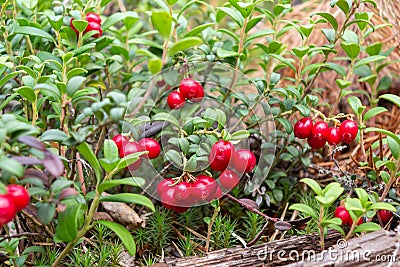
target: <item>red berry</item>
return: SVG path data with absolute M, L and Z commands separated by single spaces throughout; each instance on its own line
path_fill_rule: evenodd
M 180 92 L 176 91 L 174 91 L 169 94 L 167 99 L 167 103 L 171 110 L 172 109 L 179 109 L 183 107 L 185 103 L 185 99 Z
M 313 127 L 313 123 L 311 119 L 311 118 L 306 117 L 308 118 L 303 118 L 296 122 L 296 123 L 294 126 L 294 135 L 299 138 L 303 139 L 308 137 L 311 133 Z
M 351 225 L 353 221 L 349 213 L 345 207 L 343 206 L 338 206 L 335 210 L 334 215 L 337 219 L 338 218 L 342 220 L 342 225 L 348 224 L 346 225 Z
M 157 188 L 157 192 L 160 197 L 161 197 L 162 193 L 166 191 L 174 182 L 174 180 L 169 178 L 170 179 L 164 179 L 158 184 Z
M 197 96 L 191 99 L 192 102 L 196 102 L 196 103 L 201 101 L 203 99 L 204 95 L 204 91 L 203 87 L 199 84 L 199 90 Z
M 179 86 L 179 90 L 183 97 L 187 99 L 191 99 L 196 98 L 198 97 L 200 88 L 203 89 L 200 84 L 196 81 L 190 78 L 187 78 L 183 79 Z
M 126 136 L 120 134 L 116 134 L 118 135 L 115 135 L 112 139 L 115 143 L 117 146 L 119 151 L 120 151 L 122 147 L 123 147 L 125 143 L 129 142 L 129 138 Z
M 329 127 L 328 133 L 326 138 L 327 142 L 331 145 L 336 145 L 340 143 L 341 141 L 341 136 L 340 129 L 335 127 L 331 127 L 330 129 Z
M 191 194 L 193 198 L 192 202 L 199 202 L 197 201 L 207 200 L 214 194 L 216 190 L 218 185 L 215 180 L 211 177 L 204 175 L 200 175 L 196 177 L 198 179 L 192 184 L 191 185 Z
M 387 210 L 379 210 L 378 212 L 378 216 L 379 216 L 383 224 L 385 224 L 389 222 L 393 215 L 391 211 Z
M 93 36 L 94 38 L 98 38 L 98 37 L 102 36 L 102 30 L 100 24 L 99 24 L 95 22 L 91 21 L 92 22 L 88 22 L 88 25 L 84 32 L 96 31 L 98 32 L 94 35 Z
M 315 135 L 310 135 L 312 136 L 308 137 L 307 141 L 311 148 L 315 149 L 319 149 L 323 147 L 325 145 L 326 141 L 326 139 L 325 138 L 321 139 L 316 137 Z
M 228 165 L 235 150 L 233 144 L 228 141 L 220 140 L 213 145 L 209 157 L 209 161 L 211 169 L 215 171 L 221 171 L 225 170 Z
M 209 198 L 206 200 L 209 202 L 215 199 L 220 199 L 223 195 L 223 193 L 221 188 L 218 184 L 217 187 L 217 188 L 215 192 L 213 193 L 215 194 L 211 194 Z
M 7 195 L 11 197 L 15 206 L 16 210 L 19 211 L 23 209 L 28 205 L 30 201 L 30 197 L 28 191 L 23 186 L 15 184 L 11 185 L 7 185 Z
M 356 123 L 354 121 L 350 120 L 345 120 L 340 126 L 339 130 L 340 128 L 342 142 L 346 143 L 350 143 L 356 138 L 358 131 L 358 127 Z
M 251 172 L 254 168 L 256 164 L 256 158 L 254 154 L 249 150 L 245 149 L 241 149 L 233 153 L 232 160 L 232 165 L 235 169 L 241 173 L 247 173 Z
M 11 221 L 14 217 L 15 216 L 17 211 L 15 205 L 11 196 L 7 195 L 0 195 L 0 225 L 3 225 Z
M 183 182 L 179 182 L 175 187 L 175 198 L 178 200 L 185 200 L 189 198 L 190 197 L 191 189 L 191 184 L 190 184 L 187 182 L 181 181 Z
M 77 35 L 79 35 L 79 31 L 75 28 L 72 22 L 73 22 L 74 18 L 71 18 L 70 22 L 70 26 L 72 29 L 76 34 Z
M 122 158 L 126 156 L 137 152 L 141 152 L 142 151 L 140 146 L 139 143 L 135 142 L 129 142 L 125 144 L 120 151 L 120 157 Z M 139 168 L 141 164 L 141 160 L 140 157 L 137 161 L 128 166 L 128 169 L 132 171 L 133 170 L 135 170 Z
M 175 197 L 175 188 L 173 185 L 172 187 L 168 187 L 161 195 L 161 201 L 163 206 L 168 209 L 171 209 L 176 205 L 177 201 Z
M 91 12 L 87 14 L 86 15 L 86 20 L 89 22 L 94 22 L 100 25 L 102 21 L 99 15 L 95 13 Z
M 321 121 L 316 123 L 315 123 L 313 127 L 312 128 L 311 135 L 309 136 L 314 136 L 314 138 L 321 140 L 326 140 L 326 138 L 328 134 L 329 128 L 327 123 L 323 121 Z
M 220 174 L 219 181 L 222 187 L 228 191 L 232 189 L 239 183 L 240 179 L 240 177 L 232 170 L 225 170 L 221 175 Z
M 182 213 L 188 210 L 189 208 L 190 207 L 180 206 L 174 206 L 170 207 L 173 208 L 171 209 L 178 213 Z
M 161 148 L 159 144 L 155 139 L 151 138 L 144 138 L 139 141 L 139 145 L 141 146 L 143 151 L 148 151 L 148 153 L 146 156 L 151 159 L 157 158 L 159 155 L 161 151 Z

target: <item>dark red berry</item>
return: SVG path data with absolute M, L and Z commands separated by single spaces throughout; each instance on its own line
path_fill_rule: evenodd
M 125 143 L 129 142 L 129 138 L 126 136 L 120 134 L 116 134 L 118 135 L 115 135 L 112 139 L 115 143 L 117 146 L 119 151 L 120 151 L 122 147 L 123 147 Z
M 213 145 L 209 157 L 209 161 L 211 169 L 215 171 L 221 171 L 225 170 L 228 165 L 235 150 L 233 144 L 228 141 L 220 140 Z
M 331 127 L 330 129 L 329 127 L 328 133 L 326 138 L 327 142 L 331 145 L 336 145 L 340 143 L 341 141 L 341 136 L 340 129 L 335 127 Z
M 15 205 L 11 196 L 7 195 L 0 195 L 0 225 L 3 225 L 11 221 L 14 217 L 15 216 L 17 211 Z
M 314 136 L 314 138 L 321 140 L 326 140 L 326 138 L 328 134 L 329 128 L 327 123 L 323 121 L 319 121 L 321 122 L 316 122 L 312 128 L 311 135 L 309 136 Z
M 178 213 L 182 213 L 188 210 L 189 208 L 190 207 L 182 206 L 172 206 L 171 209 Z
M 256 158 L 254 154 L 249 150 L 245 149 L 241 149 L 233 153 L 232 160 L 232 166 L 240 173 L 247 173 L 252 172 L 256 164 Z
M 187 99 L 191 99 L 196 98 L 198 97 L 200 88 L 202 89 L 201 85 L 196 81 L 191 78 L 187 78 L 183 79 L 179 86 L 179 90 L 183 97 Z
M 126 156 L 137 152 L 141 152 L 142 150 L 140 145 L 136 142 L 129 142 L 125 144 L 120 151 L 120 157 L 122 158 Z M 141 158 L 139 158 L 139 159 L 130 165 L 128 167 L 129 170 L 135 170 L 139 168 L 141 164 Z
M 312 135 L 308 137 L 307 141 L 308 143 L 312 149 L 319 149 L 323 147 L 326 143 L 326 139 L 324 138 L 318 138 L 314 135 L 312 133 Z
M 175 187 L 175 198 L 179 200 L 185 200 L 189 198 L 190 197 L 191 189 L 191 184 L 187 182 L 183 181 L 181 183 L 180 181 L 177 185 L 173 186 Z
M 169 94 L 167 99 L 167 103 L 171 110 L 172 109 L 179 109 L 183 107 L 185 103 L 185 99 L 181 94 L 181 93 L 177 91 L 174 91 Z
M 223 193 L 221 188 L 218 184 L 217 187 L 216 191 L 212 194 L 210 195 L 208 199 L 207 200 L 206 198 L 207 202 L 209 202 L 215 199 L 220 199 L 223 195 Z
M 222 187 L 228 191 L 232 189 L 239 183 L 240 179 L 239 175 L 235 172 L 232 170 L 224 170 L 226 171 L 222 172 L 219 178 L 219 181 Z
M 86 15 L 86 20 L 89 22 L 94 22 L 100 25 L 101 25 L 102 20 L 101 19 L 99 15 L 95 13 L 91 12 L 87 14 Z
M 99 24 L 95 22 L 88 22 L 88 25 L 84 32 L 96 31 L 98 32 L 94 35 L 93 36 L 94 38 L 98 38 L 98 37 L 102 36 L 102 30 L 100 24 Z
M 173 209 L 173 208 L 177 203 L 177 201 L 175 197 L 175 188 L 173 185 L 172 187 L 168 187 L 161 195 L 161 201 L 163 206 L 168 209 Z
M 389 222 L 393 215 L 391 211 L 387 210 L 379 210 L 378 212 L 378 216 L 379 216 L 383 224 L 385 224 Z
M 337 218 L 341 219 L 342 223 L 342 225 L 346 225 L 344 224 L 351 225 L 352 223 L 352 219 L 349 213 L 345 207 L 343 206 L 339 206 L 335 209 L 334 216 Z
M 199 84 L 200 88 L 199 86 L 199 90 L 197 96 L 191 99 L 192 102 L 196 102 L 196 103 L 201 101 L 204 97 L 204 91 L 203 87 Z
M 196 177 L 198 179 L 193 183 L 191 185 L 191 194 L 193 198 L 192 202 L 199 202 L 197 201 L 207 200 L 214 194 L 216 190 L 218 185 L 215 180 L 211 177 L 204 175 L 200 175 Z
M 358 131 L 358 127 L 356 123 L 352 120 L 346 120 L 344 121 L 343 121 L 339 128 L 341 133 L 341 138 L 342 142 L 347 143 L 351 143 L 356 138 Z
M 158 184 L 157 188 L 157 192 L 160 197 L 161 197 L 162 193 L 168 189 L 174 182 L 174 180 L 169 178 L 168 179 L 164 179 Z
M 23 186 L 15 184 L 11 185 L 7 185 L 7 193 L 6 195 L 10 196 L 13 201 L 14 204 L 17 211 L 19 211 L 27 207 L 30 201 L 30 197 L 28 191 Z
M 139 141 L 139 145 L 141 146 L 143 151 L 148 151 L 148 153 L 146 156 L 151 159 L 157 158 L 159 155 L 161 151 L 161 148 L 159 144 L 155 139 L 151 138 L 144 138 Z
M 308 118 L 303 118 L 296 122 L 296 123 L 294 126 L 294 135 L 298 138 L 304 139 L 305 138 L 309 137 L 311 133 L 313 127 L 313 123 L 311 119 L 311 118 L 306 117 Z

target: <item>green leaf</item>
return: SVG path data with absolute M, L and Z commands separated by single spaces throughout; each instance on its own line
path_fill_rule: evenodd
M 236 22 L 239 27 L 243 27 L 244 21 L 244 19 L 240 12 L 239 12 L 235 9 L 227 7 L 217 7 L 217 9 L 223 12 L 228 15 Z
M 382 77 L 379 81 L 378 88 L 377 86 L 377 91 L 380 92 L 380 91 L 389 89 L 392 83 L 392 78 L 388 76 L 386 76 Z
M 366 222 L 356 227 L 354 231 L 355 233 L 364 232 L 368 232 L 380 230 L 382 228 L 379 225 L 373 222 Z
M 345 208 L 349 211 L 363 211 L 363 207 L 360 200 L 356 198 L 347 198 L 345 204 Z
M 127 178 L 111 180 L 101 183 L 98 188 L 98 191 L 101 193 L 113 187 L 121 185 L 128 185 L 137 187 L 141 187 L 145 185 L 145 181 L 143 178 L 139 177 L 131 177 Z
M 16 92 L 27 100 L 31 103 L 35 103 L 37 99 L 36 96 L 34 89 L 28 86 L 23 86 L 13 90 Z
M 102 202 L 119 202 L 131 204 L 136 204 L 144 206 L 148 208 L 152 211 L 153 211 L 154 213 L 155 209 L 154 205 L 150 199 L 145 196 L 139 194 L 125 193 L 122 193 L 118 194 L 110 195 L 106 196 L 102 196 L 100 200 Z
M 383 45 L 382 43 L 378 42 L 373 44 L 372 44 L 366 47 L 366 51 L 370 57 L 371 56 L 378 55 L 380 52 Z
M 386 184 L 388 183 L 390 179 L 390 175 L 389 173 L 385 171 L 381 171 L 380 174 L 381 177 L 384 183 Z
M 152 74 L 155 74 L 161 71 L 162 67 L 162 63 L 161 59 L 157 58 L 150 58 L 148 61 L 148 68 Z
M 381 113 L 389 111 L 386 108 L 382 107 L 375 107 L 367 111 L 364 115 L 364 121 L 367 121 Z
M 311 15 L 311 16 L 315 15 L 319 15 L 320 16 L 327 20 L 331 25 L 336 32 L 338 29 L 338 23 L 335 18 L 334 16 L 329 13 L 325 12 L 317 12 L 312 14 Z
M 340 79 L 336 79 L 336 83 L 341 90 L 342 90 L 350 86 L 353 83 L 350 81 L 348 81 Z
M 43 133 L 40 139 L 42 142 L 51 141 L 53 141 L 61 143 L 68 138 L 68 135 L 64 132 L 57 129 L 50 129 Z
M 382 98 L 391 102 L 398 106 L 400 109 L 400 96 L 399 96 L 392 94 L 386 94 L 382 95 L 378 98 Z
M 173 55 L 178 52 L 181 51 L 191 48 L 202 43 L 203 42 L 202 39 L 201 39 L 197 37 L 188 37 L 180 40 L 168 48 L 168 55 Z
M 397 160 L 399 159 L 400 155 L 400 144 L 396 143 L 396 142 L 392 137 L 388 136 L 387 138 L 387 142 L 393 157 Z
M 397 143 L 398 144 L 400 145 L 400 138 L 393 133 L 387 130 L 382 129 L 373 127 L 370 127 L 366 129 L 363 131 L 367 133 L 370 132 L 378 132 L 384 134 L 393 138 Z
M 107 159 L 118 159 L 119 157 L 118 148 L 114 141 L 110 139 L 106 139 L 105 141 L 104 139 L 104 157 Z
M 333 29 L 321 29 L 322 32 L 325 36 L 329 42 L 330 43 L 332 43 L 335 39 L 335 30 Z
M 79 228 L 82 227 L 83 217 L 83 213 L 82 208 L 84 207 L 83 204 L 67 204 L 66 210 L 58 214 L 58 223 L 56 227 L 56 234 L 57 238 L 64 242 L 71 242 L 76 238 Z
M 0 159 L 0 168 L 1 170 L 9 172 L 9 173 L 18 177 L 22 177 L 24 173 L 24 168 L 22 164 L 15 160 L 7 157 L 6 156 L 2 156 Z
M 206 23 L 208 24 L 203 24 L 198 26 L 194 28 L 183 36 L 186 37 L 190 37 L 195 36 L 202 32 L 203 31 L 207 28 L 212 26 L 216 24 L 214 23 Z
M 164 156 L 168 161 L 173 163 L 177 166 L 179 167 L 182 166 L 183 162 L 181 154 L 177 151 L 173 150 L 168 150 L 165 154 Z
M 347 15 L 349 13 L 351 6 L 351 1 L 350 3 L 346 0 L 339 0 L 336 2 L 336 6 L 337 6 Z
M 288 134 L 292 132 L 293 131 L 293 127 L 291 123 L 288 119 L 284 118 L 276 118 L 277 121 L 281 124 L 282 124 Z
M 247 33 L 259 23 L 263 18 L 263 16 L 256 16 L 258 17 L 254 17 L 249 20 L 246 26 L 245 32 Z
M 129 23 L 131 23 L 131 24 L 136 22 L 139 21 L 139 17 L 137 13 L 132 11 L 128 11 L 124 12 L 116 12 L 106 18 L 102 25 L 101 24 L 103 31 L 107 30 L 108 28 L 117 23 L 121 21 L 125 20 L 125 18 L 129 17 L 131 18 Z
M 357 69 L 359 67 L 370 63 L 373 62 L 385 59 L 387 58 L 384 56 L 378 55 L 374 55 L 376 56 L 371 56 L 364 58 L 360 60 L 354 65 L 354 69 Z
M 368 207 L 368 210 L 388 210 L 394 212 L 396 212 L 396 208 L 392 205 L 388 203 L 382 202 L 377 202 L 379 203 L 375 203 Z
M 369 201 L 367 192 L 364 189 L 360 188 L 356 188 L 355 191 L 359 199 L 360 200 L 363 207 L 366 207 L 367 202 Z
M 48 33 L 40 29 L 34 27 L 26 26 L 21 26 L 23 27 L 18 27 L 14 30 L 14 34 L 15 33 L 21 34 L 34 36 L 41 37 L 47 39 L 48 39 L 54 42 L 55 41 L 53 37 Z
M 159 113 L 155 114 L 152 118 L 152 121 L 164 121 L 169 122 L 174 125 L 178 127 L 180 127 L 179 121 L 175 118 L 172 114 L 163 112 L 164 113 Z
M 234 51 L 231 51 L 220 48 L 220 49 L 217 50 L 217 55 L 220 59 L 221 58 L 238 57 L 239 55 L 239 53 Z
M 301 58 L 307 54 L 307 53 L 310 49 L 310 47 L 308 46 L 303 46 L 301 47 L 294 47 L 292 50 L 295 55 L 299 58 Z
M 80 32 L 84 32 L 88 25 L 88 21 L 84 20 L 78 20 L 74 19 L 72 22 L 73 26 Z
M 356 115 L 360 115 L 360 112 L 362 108 L 362 105 L 361 101 L 358 97 L 352 96 L 353 97 L 349 97 L 348 100 L 350 106 L 353 111 Z
M 341 46 L 346 53 L 351 59 L 356 59 L 360 52 L 360 46 L 358 44 L 354 43 L 341 42 Z
M 172 26 L 172 20 L 171 16 L 168 12 L 164 11 L 153 11 L 151 15 L 151 18 L 153 25 L 160 34 L 164 40 L 168 40 L 170 37 L 171 30 Z
M 147 152 L 148 151 L 143 151 L 141 152 L 137 152 L 127 155 L 120 160 L 117 166 L 117 170 L 120 170 L 125 168 L 139 160 L 140 156 L 146 154 Z
M 294 65 L 287 59 L 279 55 L 275 54 L 270 54 L 270 56 L 275 58 L 283 63 L 289 67 L 294 71 L 296 72 L 297 71 Z
M 55 204 L 53 203 L 46 203 L 38 202 L 36 205 L 38 212 L 39 213 L 37 213 L 40 220 L 43 224 L 47 224 L 51 222 L 53 220 L 55 213 Z
M 89 163 L 91 167 L 92 167 L 96 177 L 97 181 L 100 181 L 101 179 L 101 167 L 99 162 L 96 156 L 89 146 L 86 142 L 82 143 L 77 147 L 77 148 L 79 152 Z
M 318 218 L 318 216 L 316 212 L 310 207 L 304 204 L 296 203 L 297 204 L 293 204 L 288 208 L 291 210 L 297 210 L 305 214 L 314 218 Z
M 239 130 L 239 131 L 232 133 L 231 138 L 233 140 L 239 140 L 247 138 L 250 136 L 250 132 L 247 130 Z
M 101 220 L 99 220 L 95 222 L 108 228 L 116 234 L 120 239 L 124 245 L 128 253 L 132 256 L 134 256 L 136 252 L 136 245 L 133 238 L 131 234 L 126 228 L 119 224 L 118 223 Z
M 321 196 L 322 194 L 322 190 L 320 186 L 315 180 L 308 178 L 304 178 L 300 180 L 302 182 L 308 185 L 317 195 Z

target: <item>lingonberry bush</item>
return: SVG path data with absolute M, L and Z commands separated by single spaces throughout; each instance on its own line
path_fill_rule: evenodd
M 327 229 L 339 231 L 346 237 L 395 225 L 398 196 L 396 188 L 400 172 L 400 139 L 398 129 L 384 129 L 379 125 L 391 109 L 400 108 L 400 96 L 384 92 L 391 86 L 392 79 L 384 74 L 390 52 L 383 44 L 369 39 L 375 31 L 389 25 L 374 25 L 371 13 L 363 10 L 377 8 L 374 0 L 331 0 L 331 12 L 316 10 L 301 21 L 291 18 L 292 0 L 221 1 L 217 4 L 204 1 L 165 0 L 149 1 L 76 0 L 72 1 L 47 1 L 1 0 L 0 5 L 0 71 L 1 75 L 0 156 L 0 248 L 13 266 L 34 265 L 116 265 L 123 250 L 136 257 L 141 264 L 152 264 L 173 247 L 182 255 L 187 256 L 243 243 L 248 246 L 275 238 L 278 232 L 293 234 L 315 231 L 319 232 L 322 248 Z M 330 100 L 321 98 L 324 89 L 315 85 L 322 73 L 329 73 L 336 80 L 337 98 Z M 132 228 L 115 209 L 105 217 L 106 203 L 129 204 L 136 223 Z M 319 181 L 307 171 L 321 161 L 332 165 L 331 169 L 319 168 L 334 175 L 327 181 Z M 288 35 L 301 39 L 301 45 L 295 47 L 287 40 Z M 323 44 L 313 44 L 310 39 L 314 34 L 324 39 Z M 348 156 L 357 145 L 362 153 Z M 295 211 L 288 220 L 288 210 L 300 211 L 300 219 Z M 388 101 L 386 107 L 380 106 L 382 100 Z M 350 161 L 356 167 L 346 169 Z M 341 22 L 335 15 L 345 17 Z

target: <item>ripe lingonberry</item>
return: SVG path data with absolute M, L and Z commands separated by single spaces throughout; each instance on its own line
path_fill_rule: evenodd
M 235 150 L 235 149 L 232 143 L 228 141 L 222 140 L 220 140 L 213 145 L 209 157 L 209 161 L 211 169 L 215 171 L 221 171 L 225 170 L 228 165 Z
M 256 158 L 254 154 L 249 150 L 245 149 L 241 149 L 233 153 L 232 158 L 232 165 L 238 172 L 243 173 L 247 173 L 251 172 L 254 168 L 256 164 Z
M 89 22 L 94 22 L 100 25 L 102 21 L 99 15 L 95 13 L 91 12 L 90 11 L 87 15 L 86 13 L 86 20 Z
M 157 192 L 160 197 L 161 197 L 162 193 L 166 191 L 174 182 L 174 180 L 170 178 L 166 179 L 164 179 L 158 184 L 157 188 Z
M 148 151 L 148 154 L 146 155 L 149 159 L 153 159 L 158 157 L 161 151 L 161 148 L 159 144 L 155 139 L 151 138 L 144 138 L 139 141 L 139 145 L 141 146 L 143 152 L 144 151 Z
M 201 85 L 196 81 L 191 78 L 186 78 L 184 79 L 183 79 L 179 86 L 179 90 L 183 97 L 190 100 L 191 99 L 198 97 Z
M 16 214 L 17 211 L 15 205 L 11 196 L 7 195 L 0 195 L 0 226 L 1 226 L 9 222 L 13 219 Z
M 209 202 L 215 199 L 220 199 L 222 197 L 223 193 L 221 188 L 218 184 L 216 190 L 213 194 L 210 195 L 208 199 L 207 200 L 206 198 L 207 202 Z
M 314 149 L 318 149 L 322 148 L 325 144 L 326 143 L 326 139 L 325 138 L 321 139 L 316 137 L 316 136 L 312 134 L 312 135 L 308 137 L 307 141 L 311 148 Z
M 341 136 L 340 129 L 335 127 L 331 127 L 330 129 L 329 127 L 328 133 L 326 137 L 327 142 L 331 145 L 336 145 L 340 143 L 341 141 Z
M 176 199 L 181 200 L 185 200 L 189 198 L 190 196 L 191 191 L 191 187 L 190 183 L 183 181 L 182 181 L 173 187 L 175 187 L 175 190 L 174 195 Z
M 93 31 L 97 31 L 97 32 L 93 37 L 97 38 L 101 36 L 102 36 L 102 30 L 100 24 L 99 24 L 95 22 L 91 21 L 87 23 L 89 24 L 88 25 L 84 32 L 87 33 L 85 32 Z
M 203 87 L 199 84 L 199 90 L 197 96 L 189 100 L 193 101 L 191 102 L 196 102 L 196 103 L 201 101 L 203 99 L 204 95 L 204 91 Z
M 222 187 L 228 191 L 232 189 L 239 183 L 240 179 L 240 178 L 237 173 L 232 170 L 224 170 L 226 171 L 222 172 L 219 178 L 219 181 Z
M 323 121 L 319 121 L 321 122 L 316 122 L 312 128 L 311 135 L 309 136 L 314 136 L 314 138 L 321 140 L 326 140 L 326 138 L 328 134 L 329 128 L 327 123 Z
M 313 123 L 311 119 L 311 118 L 306 117 L 308 118 L 303 118 L 296 122 L 296 123 L 294 126 L 294 135 L 299 138 L 303 139 L 309 137 L 311 133 L 313 127 Z
M 137 152 L 141 152 L 142 150 L 140 145 L 136 142 L 127 142 L 129 143 L 125 143 L 125 144 L 120 151 L 120 157 L 122 158 L 126 156 Z M 139 159 L 130 165 L 128 167 L 129 170 L 135 170 L 139 168 L 141 164 L 141 158 L 139 158 Z
M 19 211 L 23 209 L 28 205 L 30 201 L 30 197 L 28 191 L 23 186 L 15 184 L 11 185 L 7 185 L 7 195 L 11 197 L 15 206 L 16 210 Z
M 115 143 L 119 151 L 120 151 L 122 147 L 123 147 L 125 143 L 129 142 L 129 138 L 126 136 L 120 134 L 116 134 L 118 135 L 115 135 L 112 139 Z
M 193 199 L 191 200 L 194 202 L 198 202 L 203 200 L 207 200 L 214 194 L 216 190 L 218 185 L 215 180 L 211 177 L 204 175 L 199 175 L 196 177 L 197 179 L 195 182 L 191 184 L 191 195 Z
M 337 218 L 341 219 L 342 223 L 342 225 L 349 224 L 347 225 L 351 225 L 350 222 L 352 222 L 352 219 L 349 213 L 345 207 L 343 206 L 339 206 L 335 209 L 334 216 Z
M 393 215 L 391 211 L 387 210 L 379 210 L 378 212 L 378 216 L 379 216 L 383 224 L 385 224 L 389 222 Z
M 346 143 L 350 143 L 356 138 L 358 131 L 358 127 L 356 123 L 352 120 L 346 120 L 342 122 L 339 129 L 340 129 L 342 142 Z
M 171 110 L 172 109 L 179 109 L 183 107 L 185 103 L 185 99 L 180 92 L 176 91 L 174 91 L 169 94 L 167 99 L 167 103 Z

